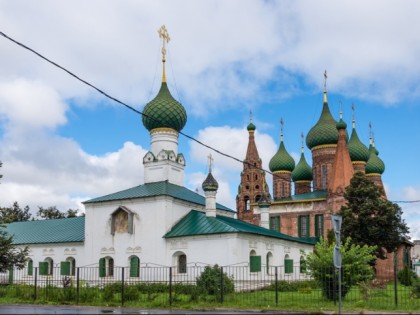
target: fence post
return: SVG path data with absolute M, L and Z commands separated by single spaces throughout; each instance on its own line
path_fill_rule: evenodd
M 397 269 L 398 265 L 397 256 L 397 250 L 395 250 L 394 253 L 394 261 L 393 259 L 394 265 L 394 300 L 395 306 L 398 306 L 398 299 L 397 282 Z
M 278 266 L 276 266 L 275 269 L 275 300 L 277 306 L 278 304 Z
M 224 290 L 223 285 L 224 287 L 223 278 L 223 267 L 220 267 L 220 272 L 221 270 L 220 277 L 220 295 L 221 293 L 220 300 L 221 304 L 223 304 L 224 300 L 224 295 L 223 288 Z
M 125 267 L 122 267 L 121 274 L 122 279 L 121 284 L 122 285 L 121 290 L 121 304 L 123 307 L 124 303 L 124 275 Z
M 79 271 L 80 267 L 77 267 L 76 272 L 76 305 L 80 304 L 79 303 L 80 284 L 79 280 L 80 280 L 79 274 L 80 275 Z
M 172 267 L 169 267 L 169 303 L 171 307 L 172 305 Z
M 34 302 L 37 298 L 37 279 L 38 271 L 38 267 L 33 268 L 35 269 L 34 285 Z

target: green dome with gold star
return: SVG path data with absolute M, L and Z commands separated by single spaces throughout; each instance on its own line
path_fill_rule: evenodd
M 169 90 L 166 82 L 162 82 L 161 87 L 156 97 L 144 107 L 142 121 L 146 129 L 150 131 L 157 128 L 170 128 L 180 132 L 185 125 L 187 120 L 187 114 L 182 104 L 173 98 Z

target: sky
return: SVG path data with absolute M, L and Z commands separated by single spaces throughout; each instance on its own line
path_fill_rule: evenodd
M 318 120 L 322 107 L 325 69 L 328 74 L 327 84 L 329 106 L 337 121 L 342 103 L 343 118 L 350 128 L 353 116 L 359 137 L 368 146 L 371 130 L 380 156 L 386 167 L 382 177 L 389 200 L 399 203 L 413 239 L 420 239 L 420 132 L 418 125 L 420 114 L 420 36 L 419 1 L 256 1 L 246 0 L 214 1 L 133 1 L 83 0 L 46 1 L 0 0 L 0 31 L 34 50 L 115 98 L 140 111 L 158 92 L 161 81 L 161 42 L 157 30 L 165 24 L 171 38 L 167 46 L 166 76 L 172 95 L 183 104 L 189 116 L 183 133 L 240 160 L 244 160 L 248 139 L 247 127 L 252 110 L 252 121 L 256 126 L 256 143 L 265 169 L 278 148 L 280 135 L 280 118 L 284 120 L 284 142 L 289 153 L 298 161 L 301 150 L 301 133 L 306 135 Z M 110 99 L 29 51 L 0 35 L 0 158 L 1 162 L 0 207 L 11 206 L 15 200 L 22 206 L 28 205 L 33 214 L 41 207 L 55 206 L 63 212 L 70 208 L 84 211 L 82 201 L 143 184 L 142 158 L 149 149 L 150 135 L 143 125 L 139 114 Z M 214 159 L 213 174 L 219 183 L 218 202 L 234 209 L 242 164 L 211 150 L 180 134 L 179 150 L 186 158 L 185 187 L 200 191 L 208 169 L 207 156 L 211 153 Z M 311 164 L 311 153 L 305 144 L 305 158 Z M 272 179 L 268 174 L 267 179 L 271 190 Z

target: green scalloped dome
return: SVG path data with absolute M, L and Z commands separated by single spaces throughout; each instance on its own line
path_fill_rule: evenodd
M 218 183 L 214 177 L 213 178 L 212 173 L 209 173 L 207 177 L 202 184 L 202 187 L 204 191 L 217 191 L 218 187 Z
M 282 171 L 288 171 L 292 172 L 295 167 L 295 162 L 294 160 L 289 154 L 286 150 L 283 141 L 281 141 L 280 146 L 277 152 L 272 158 L 269 163 L 269 167 L 271 172 Z
M 371 144 L 369 148 L 369 154 L 370 152 L 369 158 L 366 164 L 366 174 L 383 174 L 383 173 L 385 169 L 385 165 L 383 161 L 377 156 L 375 147 Z
M 360 140 L 357 133 L 355 127 L 354 129 L 353 127 L 352 132 L 350 139 L 348 143 L 348 148 L 351 159 L 351 161 L 355 162 L 356 161 L 362 161 L 367 162 L 369 158 L 369 150 Z
M 331 144 L 337 144 L 338 140 L 338 131 L 336 127 L 337 123 L 332 116 L 328 106 L 328 102 L 324 102 L 323 109 L 320 117 L 318 121 L 315 125 L 309 132 L 306 138 L 306 143 L 309 149 L 313 148 L 320 145 Z
M 255 131 L 256 127 L 252 122 L 250 122 L 247 127 L 247 130 L 250 131 Z
M 303 152 L 300 159 L 298 163 L 294 169 L 291 175 L 292 180 L 296 182 L 297 181 L 312 181 L 313 179 L 312 169 L 307 162 L 304 156 Z
M 187 115 L 183 105 L 173 98 L 169 90 L 166 82 L 162 82 L 161 87 L 156 97 L 146 105 L 143 111 L 143 118 L 142 116 L 143 126 L 150 131 L 156 128 L 170 128 L 180 132 L 185 125 L 187 120 Z

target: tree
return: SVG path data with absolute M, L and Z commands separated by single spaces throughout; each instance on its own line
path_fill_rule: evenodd
M 23 209 L 21 209 L 17 201 L 15 201 L 12 207 L 10 207 L 0 208 L 0 223 L 9 223 L 13 222 L 26 221 L 30 220 L 31 216 L 30 210 L 29 206 L 27 206 Z
M 39 217 L 43 219 L 53 219 L 68 218 L 77 217 L 78 215 L 79 209 L 73 210 L 75 209 L 68 209 L 67 212 L 62 212 L 55 206 L 51 206 L 47 208 L 46 208 L 39 206 L 39 209 L 36 215 Z
M 373 276 L 373 268 L 368 264 L 375 257 L 373 253 L 376 247 L 366 245 L 362 246 L 351 244 L 351 239 L 347 238 L 340 248 L 342 258 L 341 271 L 341 279 L 342 287 L 341 294 L 343 298 L 352 286 L 364 281 L 371 279 Z M 321 239 L 315 246 L 314 251 L 304 256 L 308 273 L 321 284 L 323 293 L 328 299 L 333 300 L 335 296 L 338 296 L 338 281 L 333 261 L 333 255 L 335 242 L 331 242 Z
M 385 259 L 385 252 L 391 252 L 395 251 L 403 239 L 409 239 L 408 234 L 409 230 L 405 222 L 401 219 L 402 212 L 399 206 L 387 200 L 384 196 L 382 188 L 371 181 L 362 172 L 356 172 L 351 180 L 350 184 L 346 189 L 344 196 L 347 200 L 347 204 L 341 208 L 338 214 L 342 216 L 342 224 L 341 231 L 343 238 L 351 237 L 353 244 L 376 246 L 375 254 L 376 258 Z
M 65 218 L 65 213 L 62 212 L 54 206 L 49 206 L 51 207 L 46 208 L 39 206 L 38 207 L 39 209 L 36 215 L 41 218 L 44 219 L 54 219 Z
M 197 286 L 200 293 L 212 295 L 220 295 L 221 289 L 221 269 L 217 264 L 212 267 L 207 265 L 204 270 L 199 277 L 196 278 L 197 282 Z M 226 273 L 223 273 L 223 292 L 227 294 L 228 293 L 233 293 L 234 289 L 233 279 L 229 277 Z
M 28 255 L 28 247 L 20 249 L 13 245 L 13 237 L 9 235 L 5 229 L 5 227 L 0 225 L 0 272 L 4 272 L 8 270 L 14 266 L 20 269 L 24 267 L 26 259 Z

